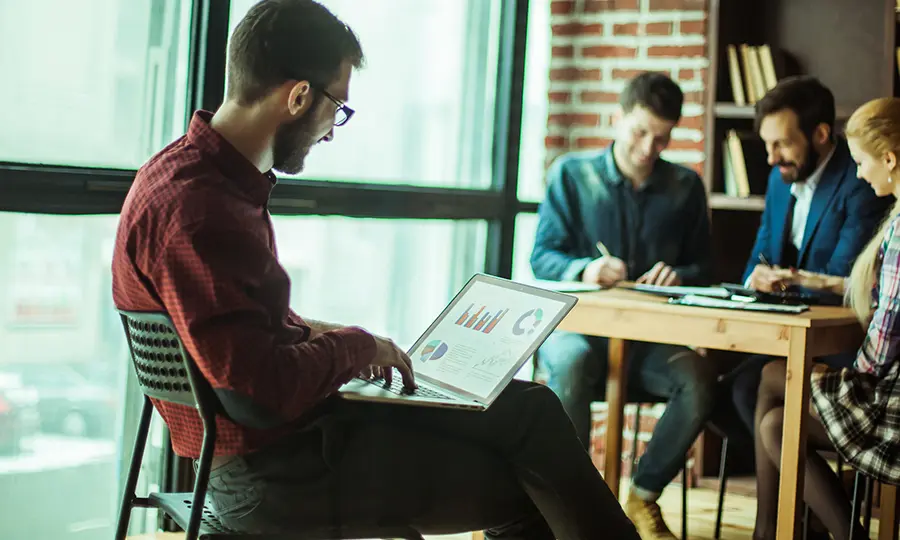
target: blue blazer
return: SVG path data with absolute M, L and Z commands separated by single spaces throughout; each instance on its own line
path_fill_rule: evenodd
M 893 197 L 877 197 L 866 182 L 857 178 L 857 168 L 850 155 L 846 140 L 840 136 L 834 152 L 821 177 L 814 193 L 797 261 L 799 269 L 839 276 L 848 276 L 857 256 L 874 234 L 892 203 Z M 790 184 L 784 182 L 777 167 L 773 167 L 769 176 L 765 199 L 765 206 L 756 240 L 742 280 L 746 281 L 759 261 L 760 252 L 771 264 L 780 265 L 785 237 L 785 228 L 789 226 L 787 218 L 791 197 Z

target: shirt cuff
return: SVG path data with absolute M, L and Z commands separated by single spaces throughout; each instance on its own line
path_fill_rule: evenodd
M 377 346 L 374 336 L 360 327 L 344 327 L 339 329 L 330 331 L 330 334 L 340 338 L 343 342 L 347 350 L 349 358 L 355 369 L 354 374 L 363 368 L 371 364 L 375 358 Z
M 589 258 L 583 258 L 571 261 L 561 276 L 561 281 L 580 281 L 587 265 L 595 259 Z

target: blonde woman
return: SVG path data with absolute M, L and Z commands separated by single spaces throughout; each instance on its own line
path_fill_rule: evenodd
M 848 539 L 850 524 L 850 502 L 838 477 L 814 450 L 833 447 L 855 468 L 880 480 L 900 483 L 900 387 L 896 384 L 900 366 L 896 360 L 900 351 L 900 204 L 895 204 L 879 231 L 869 242 L 856 261 L 848 279 L 811 273 L 782 271 L 783 282 L 816 289 L 826 289 L 842 294 L 868 332 L 852 367 L 838 370 L 819 364 L 814 365 L 811 380 L 812 412 L 808 424 L 808 449 L 804 498 L 836 540 Z M 900 196 L 900 98 L 879 98 L 866 103 L 853 113 L 845 129 L 851 154 L 857 165 L 857 176 L 868 183 L 879 197 Z M 781 453 L 784 397 L 785 362 L 771 362 L 764 368 L 755 415 L 758 509 L 754 539 L 775 538 L 779 466 Z M 868 538 L 861 528 L 858 538 Z

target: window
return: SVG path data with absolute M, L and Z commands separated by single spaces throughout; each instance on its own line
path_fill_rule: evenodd
M 520 200 L 531 201 L 542 201 L 545 195 L 545 163 L 546 155 L 545 138 L 548 132 L 547 128 L 550 50 L 550 0 L 530 0 L 529 4 L 528 27 L 526 49 L 526 66 L 523 99 L 523 107 L 518 185 L 518 196 Z
M 122 168 L 137 168 L 152 154 L 183 133 L 185 125 L 189 27 L 192 1 L 184 0 L 81 0 L 74 2 L 47 0 L 0 2 L 0 70 L 5 84 L 0 85 L 0 102 L 8 105 L 0 109 L 0 161 Z
M 361 41 L 367 60 L 367 66 L 352 76 L 349 104 L 357 113 L 348 124 L 336 129 L 334 141 L 319 146 L 309 156 L 302 176 L 306 178 L 417 185 L 435 187 L 486 188 L 491 184 L 494 113 L 498 57 L 500 0 L 392 0 L 388 1 L 324 0 L 324 4 L 354 29 Z M 233 0 L 231 16 L 232 30 L 256 0 Z
M 0 538 L 50 538 L 71 539 L 112 537 L 119 494 L 122 452 L 131 447 L 132 439 L 122 440 L 126 406 L 127 352 L 121 325 L 111 303 L 110 260 L 117 216 L 60 216 L 0 213 L 0 504 L 7 519 L 0 520 Z
M 483 270 L 487 224 L 479 221 L 442 221 L 355 219 L 340 217 L 277 217 L 273 218 L 280 259 L 292 280 L 292 308 L 302 317 L 337 323 L 361 326 L 379 335 L 391 338 L 403 348 L 410 347 L 473 273 Z
M 521 213 L 516 216 L 512 272 L 512 279 L 519 281 L 529 281 L 535 278 L 531 267 L 530 260 L 533 249 L 538 222 L 538 215 L 530 213 Z

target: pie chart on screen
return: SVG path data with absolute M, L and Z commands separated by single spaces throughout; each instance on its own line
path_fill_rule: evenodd
M 448 345 L 440 340 L 432 340 L 423 348 L 420 357 L 421 362 L 433 361 L 437 360 L 444 356 L 448 350 Z

